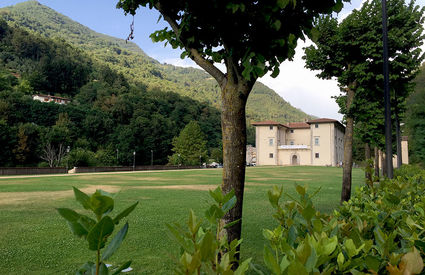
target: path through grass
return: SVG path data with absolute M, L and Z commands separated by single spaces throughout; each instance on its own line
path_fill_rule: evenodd
M 85 246 L 85 242 L 72 236 L 65 222 L 55 211 L 55 207 L 68 207 L 79 211 L 83 208 L 73 199 L 72 185 L 91 193 L 97 188 L 113 192 L 118 192 L 116 213 L 137 200 L 141 201 L 129 218 L 129 233 L 119 252 L 110 259 L 110 263 L 118 263 L 128 259 L 133 259 L 134 274 L 170 274 L 173 267 L 172 259 L 178 252 L 176 245 L 167 238 L 165 222 L 185 222 L 189 209 L 193 209 L 198 216 L 202 216 L 210 201 L 207 190 L 215 188 L 221 181 L 221 169 L 162 171 L 107 174 L 85 174 L 61 176 L 22 178 L 0 178 L 0 274 L 74 274 L 76 269 L 83 263 L 94 256 Z M 320 210 L 329 212 L 339 204 L 342 169 L 333 167 L 251 167 L 247 169 L 244 211 L 242 257 L 254 257 L 254 262 L 262 264 L 263 245 L 262 228 L 271 228 L 276 225 L 271 218 L 272 211 L 267 199 L 267 191 L 275 184 L 283 185 L 286 192 L 294 194 L 294 183 L 307 186 L 310 192 L 322 188 L 315 201 Z M 353 169 L 353 185 L 358 186 L 362 183 L 363 172 L 359 169 Z

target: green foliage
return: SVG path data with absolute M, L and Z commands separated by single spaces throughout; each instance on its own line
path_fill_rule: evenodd
M 180 133 L 178 137 L 173 138 L 172 145 L 174 146 L 172 150 L 174 153 L 169 158 L 169 162 L 174 165 L 200 165 L 202 162 L 202 160 L 206 160 L 207 156 L 206 138 L 200 127 L 196 121 L 190 121 Z
M 273 230 L 264 229 L 263 234 L 268 242 L 264 249 L 264 261 L 269 270 L 274 274 L 341 274 L 345 273 L 358 274 L 418 274 L 422 272 L 425 253 L 425 237 L 423 233 L 425 214 L 424 210 L 425 202 L 425 173 L 412 173 L 411 169 L 399 170 L 396 179 L 382 181 L 374 186 L 364 186 L 359 189 L 351 200 L 345 203 L 331 215 L 322 214 L 316 210 L 311 200 L 314 195 L 309 195 L 304 187 L 296 186 L 298 198 L 289 196 L 290 200 L 283 203 L 278 202 L 283 193 L 282 188 L 274 187 L 269 193 L 269 200 L 272 206 L 276 211 L 273 216 L 280 224 Z
M 411 162 L 420 163 L 425 166 L 425 138 L 424 140 L 425 132 L 425 65 L 422 65 L 419 73 L 413 82 L 416 84 L 414 93 L 408 98 L 406 103 L 407 107 L 406 120 L 406 126 L 409 138 L 409 153 Z
M 96 264 L 90 261 L 84 264 L 76 273 L 81 275 L 86 274 L 96 275 L 101 274 L 119 274 L 124 269 L 130 267 L 131 261 L 126 262 L 120 266 L 109 268 L 105 263 L 117 250 L 126 236 L 128 231 L 128 223 L 125 224 L 115 235 L 105 249 L 108 239 L 112 234 L 117 224 L 134 210 L 138 203 L 138 201 L 120 213 L 115 218 L 111 218 L 108 214 L 114 209 L 114 200 L 112 194 L 99 190 L 90 196 L 81 191 L 73 186 L 75 198 L 82 205 L 84 209 L 91 211 L 95 216 L 96 220 L 67 208 L 57 208 L 58 213 L 66 220 L 72 233 L 78 237 L 82 237 L 87 240 L 89 250 L 96 251 Z M 100 253 L 104 247 L 103 254 Z
M 68 166 L 71 167 L 85 167 L 96 166 L 97 162 L 96 154 L 94 152 L 80 148 L 76 148 L 76 149 L 71 150 L 64 161 L 65 162 L 67 162 Z
M 244 274 L 248 269 L 251 258 L 240 263 L 237 249 L 241 244 L 243 240 L 234 240 L 229 243 L 227 238 L 227 234 L 222 222 L 224 216 L 236 203 L 236 198 L 233 191 L 224 195 L 220 186 L 215 189 L 209 191 L 210 196 L 214 201 L 210 206 L 205 213 L 206 221 L 198 219 L 192 210 L 190 211 L 186 227 L 176 223 L 172 224 L 167 224 L 169 236 L 178 243 L 181 248 L 182 252 L 177 263 L 176 274 Z M 235 221 L 234 224 L 241 221 Z M 231 268 L 237 265 L 237 268 Z M 226 225 L 231 227 L 231 224 Z
M 306 48 L 305 52 L 306 66 L 311 69 L 320 70 L 318 77 L 328 79 L 336 76 L 342 89 L 342 94 L 336 98 L 342 114 L 354 118 L 356 125 L 356 135 L 364 143 L 383 148 L 384 124 L 383 110 L 382 33 L 381 1 L 376 0 L 367 2 L 360 10 L 355 10 L 340 23 L 334 18 L 328 17 L 322 18 L 316 22 L 317 36 L 315 41 L 316 45 Z M 424 57 L 420 48 L 423 43 L 424 36 L 423 31 L 424 13 L 425 9 L 415 5 L 415 1 L 396 0 L 388 2 L 388 44 L 390 81 L 393 121 L 398 116 L 399 120 L 403 118 L 405 98 L 412 92 L 412 87 L 409 83 L 415 76 L 417 70 Z M 353 101 L 347 110 L 347 88 L 354 90 L 355 94 Z
M 102 82 L 106 82 L 112 86 L 120 86 L 124 74 L 128 82 L 142 82 L 146 90 L 153 91 L 160 90 L 168 92 L 173 92 L 211 105 L 216 108 L 221 107 L 220 90 L 215 81 L 204 71 L 193 68 L 182 68 L 167 64 L 162 64 L 146 55 L 136 44 L 95 32 L 41 4 L 32 1 L 28 1 L 14 6 L 1 9 L 0 16 L 16 27 L 22 27 L 42 35 L 44 37 L 58 37 L 94 56 L 97 61 L 92 63 L 101 63 L 100 68 L 93 67 L 93 78 Z M 273 119 L 283 123 L 303 120 L 312 117 L 292 106 L 273 91 L 261 83 L 256 83 L 247 105 L 247 116 L 249 121 L 256 121 L 268 119 Z M 268 106 L 267 110 L 262 106 Z M 119 75 L 115 76 L 118 71 Z

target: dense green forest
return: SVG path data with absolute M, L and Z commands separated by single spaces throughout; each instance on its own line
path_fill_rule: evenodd
M 209 150 L 220 147 L 220 115 L 217 109 L 208 105 L 174 93 L 157 90 L 147 91 L 147 86 L 140 83 L 128 81 L 124 76 L 107 65 L 91 59 L 86 53 L 62 40 L 43 37 L 29 33 L 21 28 L 9 26 L 5 21 L 0 21 L 0 145 L 2 149 L 0 155 L 0 166 L 15 166 L 38 165 L 43 160 L 44 165 L 64 165 L 65 160 L 70 166 L 79 165 L 111 165 L 116 164 L 127 165 L 132 163 L 134 150 L 137 164 L 151 164 L 151 150 L 154 150 L 154 164 L 166 164 L 171 153 L 172 139 L 190 122 L 196 119 L 206 137 Z M 32 99 L 34 93 L 53 94 L 73 99 L 70 104 L 43 103 Z M 67 146 L 71 149 L 68 158 L 64 158 Z
M 97 33 L 78 23 L 35 1 L 28 1 L 15 6 L 0 9 L 0 145 L 2 149 L 0 156 L 0 166 L 57 165 L 81 166 L 92 165 L 132 165 L 134 151 L 137 164 L 150 164 L 152 149 L 154 164 L 165 164 L 172 153 L 172 141 L 189 122 L 196 120 L 205 136 L 208 154 L 221 152 L 220 114 L 218 110 L 220 103 L 219 90 L 214 80 L 202 70 L 191 68 L 183 68 L 161 63 L 147 56 L 136 44 Z M 253 120 L 272 119 L 284 122 L 300 120 L 311 117 L 287 103 L 272 90 L 258 82 L 248 104 L 247 118 L 249 123 Z M 32 99 L 32 95 L 41 93 L 65 97 L 71 100 L 70 104 L 43 103 Z M 253 126 L 248 129 L 248 142 L 252 144 L 256 141 Z
M 7 21 L 11 25 L 18 26 L 46 37 L 63 39 L 75 47 L 83 50 L 99 62 L 107 65 L 112 69 L 125 75 L 130 82 L 143 82 L 148 91 L 159 89 L 163 91 L 174 92 L 211 105 L 220 108 L 220 93 L 216 82 L 203 70 L 192 68 L 182 68 L 167 64 L 162 64 L 146 55 L 135 43 L 127 43 L 123 40 L 97 33 L 61 14 L 35 1 L 29 1 L 12 6 L 0 9 L 0 17 Z M 261 83 L 256 83 L 247 105 L 247 117 L 248 121 L 256 120 L 273 119 L 283 123 L 303 120 L 312 117 L 295 108 L 285 101 L 272 90 Z

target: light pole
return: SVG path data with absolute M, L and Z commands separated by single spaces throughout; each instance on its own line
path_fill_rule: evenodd
M 178 154 L 178 165 L 180 168 L 181 164 L 181 158 L 180 160 L 181 154 Z
M 66 168 L 68 174 L 69 164 L 69 158 L 70 146 L 67 146 L 66 153 L 67 151 L 67 157 Z
M 116 156 L 117 166 L 118 164 L 118 156 L 119 150 L 117 147 L 116 152 Z
M 200 162 L 200 167 L 202 167 L 202 155 L 199 156 Z
M 137 152 L 133 151 L 133 171 L 135 171 L 135 161 L 136 153 Z
M 151 150 L 151 166 L 153 166 L 153 150 Z

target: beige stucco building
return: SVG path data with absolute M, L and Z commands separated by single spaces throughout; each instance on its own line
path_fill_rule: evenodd
M 273 121 L 265 121 L 252 123 L 256 128 L 256 151 L 257 149 L 256 162 L 257 165 L 306 165 L 329 166 L 337 166 L 341 164 L 343 160 L 343 141 L 345 128 L 339 121 L 332 119 L 322 118 L 303 122 L 283 124 Z

